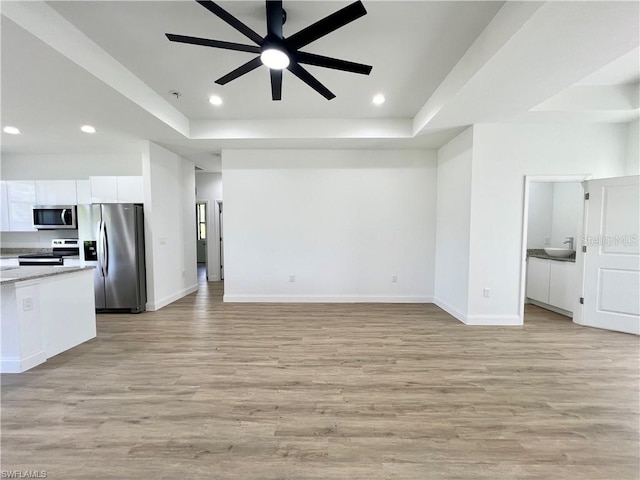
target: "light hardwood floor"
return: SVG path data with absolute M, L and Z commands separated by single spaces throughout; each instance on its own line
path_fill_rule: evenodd
M 535 307 L 528 307 L 525 327 L 466 327 L 433 305 L 294 305 L 222 304 L 220 283 L 214 283 L 158 312 L 139 315 L 99 315 L 98 338 L 61 355 L 24 374 L 2 376 L 1 460 L 3 470 L 45 470 L 49 479 L 511 479 L 634 480 L 639 478 L 639 346 L 638 337 L 576 326 L 565 318 Z

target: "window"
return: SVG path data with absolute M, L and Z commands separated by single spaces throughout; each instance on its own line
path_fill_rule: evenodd
M 197 230 L 198 240 L 206 240 L 206 204 L 202 203 L 197 205 Z

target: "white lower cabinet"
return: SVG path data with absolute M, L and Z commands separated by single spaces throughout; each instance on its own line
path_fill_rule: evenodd
M 527 297 L 534 300 L 545 303 L 549 303 L 550 268 L 550 260 L 542 259 L 532 257 L 528 259 L 527 278 Z
M 527 279 L 526 294 L 527 298 L 571 312 L 573 312 L 576 301 L 576 265 L 574 262 L 558 261 L 531 257 L 528 259 L 527 272 Z
M 573 312 L 577 299 L 577 295 L 575 285 L 575 272 L 576 270 L 575 263 L 567 262 L 553 261 L 549 260 L 550 264 L 549 303 L 551 305 Z

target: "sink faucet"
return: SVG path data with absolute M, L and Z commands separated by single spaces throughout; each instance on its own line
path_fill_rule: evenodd
M 565 242 L 564 240 L 563 245 L 568 243 L 570 251 L 571 250 L 574 250 L 574 237 L 566 237 Z

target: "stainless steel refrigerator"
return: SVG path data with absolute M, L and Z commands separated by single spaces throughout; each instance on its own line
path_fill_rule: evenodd
M 87 266 L 95 266 L 94 275 L 94 283 L 96 310 L 126 310 L 136 313 L 143 312 L 146 307 L 146 284 L 143 206 L 136 204 L 94 204 L 90 205 L 78 205 L 78 229 L 81 257 Z

